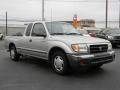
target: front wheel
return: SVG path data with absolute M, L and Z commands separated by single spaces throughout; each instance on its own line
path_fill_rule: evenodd
M 114 48 L 117 48 L 117 45 L 116 44 L 112 44 L 113 49 Z
M 0 40 L 3 40 L 3 36 L 1 36 Z
M 56 51 L 58 52 L 54 53 L 51 59 L 52 59 L 52 65 L 53 69 L 57 74 L 61 74 L 62 75 L 67 73 L 68 71 L 68 63 L 67 58 L 65 54 L 66 53 L 64 53 L 61 51 Z
M 10 58 L 14 61 L 19 61 L 20 55 L 18 54 L 16 49 L 15 46 L 11 46 L 10 49 Z

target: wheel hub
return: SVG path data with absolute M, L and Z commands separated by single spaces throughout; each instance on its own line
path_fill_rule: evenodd
M 11 58 L 14 59 L 15 54 L 14 50 L 11 50 Z
M 54 59 L 54 64 L 55 68 L 59 71 L 63 70 L 64 62 L 61 56 L 56 56 Z

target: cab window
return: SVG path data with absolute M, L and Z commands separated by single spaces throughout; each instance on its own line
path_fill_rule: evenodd
M 31 29 L 33 24 L 31 23 L 30 23 L 27 28 L 26 30 L 26 34 L 24 35 L 29 36 L 30 36 Z
M 36 23 L 33 28 L 33 30 L 31 36 L 37 36 L 38 37 L 47 35 L 46 34 L 46 32 L 43 24 L 41 23 Z

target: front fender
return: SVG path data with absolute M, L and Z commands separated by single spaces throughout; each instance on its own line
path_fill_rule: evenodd
M 64 53 L 73 53 L 72 48 L 71 50 L 71 45 L 60 41 L 50 41 L 48 45 L 49 51 L 48 49 L 49 53 L 51 49 L 55 47 L 56 47 L 60 48 L 66 52 Z

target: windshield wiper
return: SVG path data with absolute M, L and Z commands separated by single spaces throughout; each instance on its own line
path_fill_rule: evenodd
M 51 35 L 80 35 L 82 34 L 74 33 L 51 33 Z
M 66 35 L 66 33 L 51 33 L 51 35 Z
M 65 33 L 68 35 L 79 35 L 81 34 L 75 33 Z

